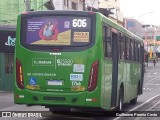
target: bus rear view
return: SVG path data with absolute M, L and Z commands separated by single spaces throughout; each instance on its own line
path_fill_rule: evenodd
M 88 12 L 68 11 L 42 11 L 40 12 L 32 12 L 20 14 L 18 17 L 17 30 L 16 40 L 15 55 L 15 88 L 14 95 L 15 103 L 19 104 L 36 105 L 40 105 L 48 107 L 52 110 L 52 108 L 62 108 L 62 110 L 79 107 L 93 107 L 97 108 L 101 106 L 100 103 L 100 89 L 98 79 L 101 79 L 101 75 L 99 75 L 100 62 L 99 58 L 99 51 L 97 46 L 94 45 L 98 43 L 95 40 L 95 31 L 96 23 L 95 25 L 96 14 Z

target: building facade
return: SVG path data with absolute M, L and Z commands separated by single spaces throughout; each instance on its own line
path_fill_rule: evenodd
M 92 7 L 98 9 L 99 8 L 98 5 L 99 7 L 99 2 L 98 1 L 100 0 L 53 0 L 54 6 L 55 6 L 55 10 L 76 10 L 83 11 L 87 10 L 87 7 Z
M 160 28 L 156 26 L 148 24 L 144 24 L 146 25 L 143 25 L 142 37 L 144 40 L 145 50 L 148 51 L 149 55 L 150 53 L 150 58 L 156 57 L 160 57 Z
M 0 91 L 4 90 L 7 91 L 13 90 L 13 65 L 14 53 L 15 39 L 16 33 L 15 28 L 0 28 L 0 42 L 1 40 L 0 49 Z
M 53 0 L 54 6 L 55 6 L 55 10 L 83 10 L 83 0 Z
M 127 18 L 124 19 L 125 27 L 127 29 L 138 36 L 142 38 L 143 34 L 142 36 L 143 33 L 142 24 L 135 19 Z
M 26 11 L 26 10 L 29 6 L 27 6 L 26 1 L 28 0 L 1 0 L 0 5 L 0 42 L 1 40 L 0 47 L 0 91 L 12 91 L 13 89 L 13 68 L 14 52 L 14 48 L 16 39 L 16 27 L 17 15 L 22 12 Z M 30 8 L 36 10 L 43 10 L 47 9 L 42 5 L 48 0 L 30 0 L 30 4 Z
M 121 11 L 120 10 L 120 0 L 99 0 L 99 8 L 106 8 L 110 10 L 113 14 L 110 14 L 109 17 L 111 19 L 119 24 L 119 25 L 124 26 L 123 17 L 123 15 Z

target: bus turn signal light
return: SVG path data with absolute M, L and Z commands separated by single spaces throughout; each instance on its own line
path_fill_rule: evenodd
M 97 61 L 95 61 L 92 65 L 91 69 L 90 74 L 88 85 L 88 91 L 90 92 L 94 90 L 96 88 L 97 84 L 98 74 L 98 70 L 99 62 Z
M 20 89 L 24 89 L 24 84 L 23 75 L 22 66 L 19 60 L 17 58 L 16 60 L 16 79 L 17 85 Z

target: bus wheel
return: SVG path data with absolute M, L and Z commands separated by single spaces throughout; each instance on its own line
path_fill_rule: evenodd
M 137 102 L 137 97 L 135 98 L 131 100 L 130 99 L 130 104 L 133 105 L 135 105 Z
M 123 107 L 123 99 L 124 101 L 123 89 L 121 88 L 119 93 L 119 97 L 118 104 L 117 111 L 122 111 Z

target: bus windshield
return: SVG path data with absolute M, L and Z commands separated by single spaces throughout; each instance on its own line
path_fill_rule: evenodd
M 26 25 L 25 41 L 23 41 L 24 44 L 28 46 L 37 46 L 35 45 L 44 46 L 81 46 L 90 44 L 91 28 L 91 18 L 89 17 L 82 17 L 64 16 L 42 16 L 40 17 L 34 16 L 27 18 L 25 23 Z

